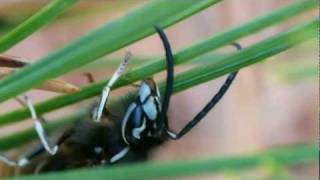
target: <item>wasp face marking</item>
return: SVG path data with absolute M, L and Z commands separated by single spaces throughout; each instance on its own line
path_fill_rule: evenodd
M 140 102 L 144 102 L 151 94 L 151 89 L 149 85 L 145 82 L 143 82 L 140 87 L 139 92 Z
M 140 133 L 141 134 L 146 128 L 146 120 L 144 117 L 142 125 L 140 127 L 136 128 L 135 127 L 132 131 L 132 135 L 137 139 L 141 139 Z
M 143 105 L 142 104 L 143 111 L 150 120 L 156 120 L 157 117 L 159 112 L 158 111 L 159 108 L 157 108 L 157 104 L 155 98 L 156 97 L 149 97 L 148 100 L 147 99 Z
M 138 146 L 139 142 L 145 141 L 146 138 L 152 138 L 156 133 L 157 122 L 156 121 L 160 112 L 160 106 L 159 96 L 159 92 L 158 88 L 155 83 L 152 79 L 147 79 L 142 82 L 135 101 L 129 106 L 122 124 L 122 136 L 124 140 L 128 144 L 134 144 Z

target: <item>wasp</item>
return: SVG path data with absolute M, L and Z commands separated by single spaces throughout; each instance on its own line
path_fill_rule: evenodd
M 25 163 L 16 165 L 23 167 L 34 166 L 34 173 L 39 173 L 51 171 L 59 171 L 84 167 L 107 166 L 118 164 L 142 161 L 147 159 L 150 151 L 168 140 L 177 140 L 181 138 L 197 125 L 221 99 L 227 91 L 234 80 L 238 72 L 234 72 L 228 75 L 224 83 L 218 91 L 208 102 L 196 116 L 189 121 L 179 132 L 173 132 L 168 125 L 168 116 L 167 114 L 171 97 L 173 93 L 174 77 L 174 59 L 170 44 L 168 39 L 162 28 L 156 26 L 155 29 L 161 40 L 165 51 L 166 61 L 166 84 L 162 95 L 155 81 L 151 78 L 147 78 L 143 80 L 136 91 L 128 96 L 122 101 L 106 105 L 112 86 L 122 74 L 130 57 L 130 53 L 126 56 L 108 83 L 102 90 L 99 103 L 93 106 L 90 112 L 86 115 L 72 127 L 65 131 L 57 141 L 55 147 L 57 147 L 56 152 L 50 154 L 46 153 L 43 158 L 36 160 L 38 156 L 43 155 L 46 150 L 42 143 L 21 159 Z M 236 43 L 232 43 L 239 51 L 242 47 Z

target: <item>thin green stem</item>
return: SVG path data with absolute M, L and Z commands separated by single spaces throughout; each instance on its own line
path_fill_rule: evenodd
M 0 53 L 4 52 L 16 44 L 29 36 L 33 33 L 40 29 L 42 27 L 50 22 L 54 19 L 60 14 L 77 2 L 79 0 L 54 0 L 47 5 L 39 11 L 22 23 L 12 30 L 7 34 L 4 36 L 0 38 Z
M 194 86 L 208 81 L 226 74 L 240 69 L 258 62 L 264 60 L 268 57 L 270 57 L 308 40 L 316 37 L 316 31 L 318 24 L 319 20 L 318 18 L 310 20 L 303 24 L 298 25 L 292 28 L 288 31 L 284 32 L 258 43 L 253 45 L 238 52 L 223 58 L 217 60 L 213 63 L 204 65 L 200 65 L 185 72 L 181 73 L 175 77 L 174 91 L 179 92 L 187 89 Z M 159 87 L 163 87 L 165 83 L 163 81 Z

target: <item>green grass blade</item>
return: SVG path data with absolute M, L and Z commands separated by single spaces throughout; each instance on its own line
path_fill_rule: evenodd
M 316 1 L 312 0 L 305 1 L 300 1 L 262 16 L 256 18 L 249 22 L 228 30 L 217 35 L 195 44 L 176 53 L 175 56 L 175 65 L 188 61 L 195 57 L 235 41 L 240 38 L 251 34 L 279 22 L 283 21 L 312 8 L 318 7 Z M 83 88 L 80 92 L 56 97 L 52 99 L 36 104 L 35 107 L 38 113 L 41 114 L 66 106 L 94 96 L 99 94 L 106 82 L 102 82 Z M 164 69 L 164 59 L 161 58 L 138 67 L 127 73 L 125 75 L 129 80 L 120 80 L 117 88 L 152 75 Z M 0 125 L 16 122 L 22 119 L 29 117 L 29 111 L 25 107 L 24 109 L 18 110 L 5 114 L 0 117 Z
M 220 158 L 202 160 L 184 161 L 179 161 L 163 163 L 150 163 L 113 167 L 85 169 L 52 173 L 33 175 L 29 176 L 8 178 L 8 180 L 51 180 L 62 179 L 66 180 L 83 179 L 98 180 L 102 179 L 119 180 L 127 179 L 136 180 L 176 177 L 180 176 L 192 176 L 218 172 L 222 172 L 226 170 L 236 170 L 234 171 L 244 170 L 264 165 L 271 161 L 272 161 L 283 166 L 294 165 L 301 163 L 315 163 L 318 158 L 318 149 L 316 145 L 302 145 L 300 146 L 294 146 L 281 149 L 267 151 L 249 155 L 242 155 Z
M 39 11 L 35 14 L 19 25 L 4 36 L 0 38 L 0 53 L 4 52 L 16 44 L 29 36 L 54 19 L 68 8 L 78 1 L 79 0 L 54 0 Z
M 306 23 L 296 26 L 288 31 L 279 34 L 275 36 L 251 46 L 229 56 L 216 61 L 212 64 L 200 65 L 192 69 L 185 72 L 181 73 L 175 77 L 174 91 L 178 92 L 221 76 L 226 74 L 240 69 L 263 60 L 268 57 L 275 55 L 303 42 L 316 37 L 316 31 L 318 24 L 319 20 L 317 17 L 316 19 L 308 21 Z M 162 82 L 160 86 L 164 86 L 164 82 Z
M 316 19 L 295 27 L 286 32 L 281 33 L 273 37 L 251 46 L 243 49 L 243 50 L 226 57 L 222 58 L 211 64 L 201 65 L 197 66 L 192 69 L 182 73 L 178 74 L 175 78 L 174 92 L 176 93 L 204 82 L 208 81 L 225 74 L 239 69 L 249 65 L 260 61 L 266 58 L 277 54 L 284 51 L 289 48 L 309 39 L 316 36 L 316 30 L 318 19 Z M 10 137 L 2 138 L 1 137 L 0 142 L 2 142 L 3 147 L 1 147 L 2 151 L 9 147 L 10 148 L 16 146 L 8 146 L 9 143 L 13 144 L 17 146 L 23 144 L 21 142 L 7 141 L 13 139 L 17 139 L 14 134 Z M 163 81 L 160 85 L 160 88 L 163 90 L 164 84 Z M 121 97 L 117 100 L 121 102 Z M 27 143 L 27 141 L 22 142 Z
M 113 58 L 102 58 L 94 62 L 84 66 L 80 68 L 75 72 L 79 73 L 83 73 L 101 69 L 103 70 L 108 69 L 116 69 L 119 65 L 120 61 L 124 58 L 122 57 L 117 57 Z M 214 59 L 224 56 L 225 56 L 225 53 L 220 53 L 214 52 L 216 53 L 209 53 L 193 59 L 185 63 L 186 66 L 194 64 L 202 64 L 210 62 Z M 148 62 L 160 59 L 163 59 L 158 56 L 156 57 L 144 57 L 134 56 L 130 59 L 130 63 L 128 64 L 128 68 L 132 68 L 135 67 L 140 66 Z
M 149 2 L 144 6 L 116 20 L 111 22 L 84 36 L 65 47 L 41 59 L 35 63 L 26 67 L 7 77 L 0 81 L 0 103 L 19 94 L 47 80 L 66 73 L 92 61 L 98 58 L 154 33 L 154 26 L 159 25 L 163 27 L 166 27 L 192 15 L 197 12 L 207 7 L 220 1 L 221 0 L 204 0 L 200 1 L 190 0 L 178 0 L 174 1 L 168 0 L 155 0 Z

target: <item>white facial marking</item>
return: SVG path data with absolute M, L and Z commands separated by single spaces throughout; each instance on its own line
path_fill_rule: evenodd
M 140 139 L 141 138 L 140 135 L 145 129 L 146 127 L 146 120 L 144 117 L 142 125 L 140 127 L 136 128 L 133 129 L 132 134 L 135 138 Z
M 143 102 L 145 101 L 147 97 L 151 94 L 151 90 L 147 83 L 146 82 L 142 82 L 142 83 L 139 90 L 140 101 Z
M 158 113 L 155 102 L 154 97 L 150 97 L 143 105 L 143 109 L 145 113 L 148 117 L 151 120 L 155 120 L 157 117 Z
M 161 98 L 160 97 L 160 92 L 158 86 L 156 86 L 156 93 L 157 97 Z
M 125 136 L 125 128 L 129 118 L 132 112 L 133 112 L 137 105 L 135 104 L 137 103 L 132 103 L 128 108 L 126 113 L 122 122 L 122 126 L 121 131 L 123 140 L 128 144 L 129 144 L 129 143 Z

